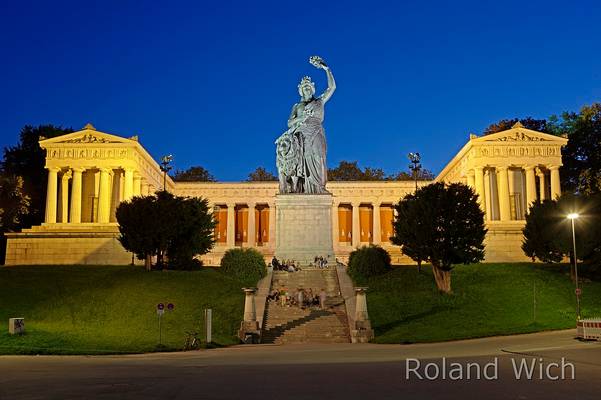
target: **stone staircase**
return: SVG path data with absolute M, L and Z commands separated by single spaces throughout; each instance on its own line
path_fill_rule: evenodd
M 273 271 L 272 289 L 287 288 L 291 294 L 298 288 L 311 289 L 315 295 L 323 288 L 327 292 L 326 309 L 312 308 L 302 309 L 296 306 L 281 306 L 279 302 L 269 302 L 266 309 L 261 343 L 285 344 L 292 343 L 349 343 L 350 339 L 344 301 L 341 295 L 335 268 L 322 269 L 306 267 L 299 271 L 291 273 L 279 271 Z

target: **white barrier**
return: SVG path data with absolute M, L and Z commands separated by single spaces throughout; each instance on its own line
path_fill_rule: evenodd
M 582 319 L 577 322 L 577 336 L 582 339 L 589 340 L 601 340 L 601 318 L 591 318 L 587 319 Z

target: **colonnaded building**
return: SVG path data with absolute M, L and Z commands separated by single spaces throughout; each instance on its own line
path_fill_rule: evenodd
M 159 165 L 140 143 L 137 136 L 128 138 L 101 132 L 88 123 L 82 130 L 55 138 L 40 140 L 40 146 L 46 150 L 47 198 L 44 223 L 18 233 L 8 233 L 6 264 L 127 264 L 133 262 L 132 254 L 124 250 L 117 238 L 119 233 L 114 211 L 119 203 L 134 196 L 151 194 L 163 188 L 163 176 Z M 512 129 L 481 137 L 470 135 L 469 140 L 436 177 L 434 181 L 459 182 L 472 186 L 479 195 L 488 228 L 485 262 L 528 261 L 521 250 L 522 230 L 528 205 L 537 199 L 554 198 L 560 195 L 561 148 L 566 145 L 567 139 L 527 129 L 518 123 Z M 277 182 L 174 182 L 167 176 L 166 189 L 178 195 L 207 198 L 217 222 L 214 234 L 216 243 L 212 252 L 202 257 L 206 265 L 218 265 L 225 250 L 237 247 L 255 247 L 268 258 L 277 253 L 278 241 L 285 241 L 285 225 L 278 223 L 278 214 L 283 219 L 283 210 Z M 412 263 L 389 239 L 393 232 L 394 205 L 401 198 L 416 189 L 413 181 L 345 181 L 327 183 L 326 189 L 331 194 L 327 214 L 331 221 L 316 220 L 312 229 L 316 232 L 325 229 L 320 235 L 330 241 L 335 257 L 344 261 L 355 247 L 372 243 L 381 245 L 390 252 L 395 264 Z M 310 236 L 315 232 L 304 232 Z

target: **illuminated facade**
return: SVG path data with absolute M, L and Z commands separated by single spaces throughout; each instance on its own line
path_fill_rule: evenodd
M 163 175 L 158 164 L 139 143 L 137 137 L 126 138 L 98 131 L 89 124 L 80 131 L 54 138 L 41 140 L 39 145 L 47 151 L 46 165 L 48 176 L 45 222 L 40 226 L 8 234 L 6 264 L 126 264 L 132 262 L 132 255 L 123 249 L 117 239 L 118 233 L 115 211 L 119 203 L 134 196 L 150 194 L 163 188 Z M 472 186 L 480 196 L 489 232 L 486 239 L 486 261 L 528 261 L 521 251 L 522 229 L 528 205 L 537 198 L 554 198 L 560 194 L 561 147 L 567 143 L 567 139 L 529 130 L 516 123 L 512 129 L 483 137 L 473 136 L 437 177 L 436 181 L 461 182 Z M 235 247 L 256 247 L 269 259 L 275 250 L 275 201 L 278 190 L 278 182 L 173 182 L 168 176 L 165 181 L 167 190 L 182 196 L 195 196 L 207 198 L 217 221 L 215 232 L 216 244 L 212 252 L 202 257 L 207 265 L 217 265 L 225 250 Z M 390 252 L 394 263 L 412 263 L 389 239 L 393 232 L 394 205 L 401 198 L 416 189 L 413 181 L 327 182 L 327 190 L 333 195 L 332 224 L 333 247 L 336 257 L 344 261 L 352 249 L 369 243 L 380 244 Z M 422 180 L 419 185 L 430 183 Z

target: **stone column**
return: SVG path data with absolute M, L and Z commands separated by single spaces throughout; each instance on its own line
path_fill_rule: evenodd
M 99 198 L 98 203 L 98 223 L 108 223 L 110 216 L 110 202 L 111 198 L 110 193 L 110 168 L 100 168 Z
M 550 173 L 551 191 L 551 199 L 554 200 L 559 197 L 561 196 L 561 188 L 560 181 L 559 166 L 549 166 Z
M 269 207 L 269 246 L 274 249 L 275 249 L 276 239 L 276 207 L 274 202 L 268 203 Z
M 83 168 L 73 168 L 72 171 L 71 203 L 70 210 L 70 223 L 81 223 L 82 192 L 82 174 L 84 170 Z
M 478 195 L 478 201 L 482 209 L 485 211 L 484 184 L 484 167 L 474 167 L 475 179 L 475 190 Z
M 67 223 L 68 221 L 69 199 L 69 195 L 68 191 L 69 185 L 69 180 L 71 177 L 71 172 L 69 171 L 64 173 L 63 174 L 61 180 L 60 194 L 61 194 L 60 198 L 61 202 L 61 223 Z
M 367 287 L 356 287 L 355 290 L 356 300 L 355 317 L 355 321 L 368 321 L 369 319 L 367 307 L 366 297 L 366 293 Z
M 56 167 L 48 167 L 47 195 L 46 199 L 45 220 L 46 223 L 56 223 L 57 205 L 57 175 L 60 168 Z
M 541 201 L 545 200 L 546 198 L 545 183 L 545 175 L 543 170 L 537 168 L 537 175 L 539 178 L 539 197 Z
M 526 207 L 528 211 L 532 203 L 536 201 L 536 188 L 535 175 L 534 166 L 525 166 L 524 169 L 525 173 L 526 187 Z
M 341 203 L 335 202 L 334 203 L 332 209 L 332 226 L 333 246 L 335 250 L 338 247 L 339 243 L 340 232 L 339 223 L 339 204 Z
M 129 168 L 126 168 L 125 171 L 124 178 L 125 176 L 124 191 L 124 200 L 130 200 L 133 195 L 133 185 L 134 173 L 133 169 Z
M 510 208 L 509 197 L 508 174 L 508 168 L 505 166 L 497 167 L 497 173 L 498 195 L 499 199 L 500 221 L 511 221 Z
M 235 203 L 227 203 L 227 226 L 226 239 L 227 243 L 226 243 L 228 247 L 235 247 Z
M 486 169 L 484 172 L 484 185 L 485 203 L 484 201 L 485 209 L 485 220 L 492 220 L 494 215 L 493 208 L 494 207 L 492 193 L 491 183 L 490 170 Z
M 469 170 L 467 173 L 467 185 L 475 189 L 475 171 L 473 170 Z
M 352 247 L 358 247 L 360 243 L 360 220 L 359 209 L 360 203 L 352 203 Z
M 373 222 L 373 243 L 376 244 L 380 244 L 381 242 L 381 223 L 380 208 L 380 204 L 376 202 L 376 203 L 373 204 L 373 216 L 372 214 Z
M 118 184 L 119 182 L 118 189 L 119 193 L 118 194 L 118 202 L 120 203 L 124 201 L 124 173 L 121 169 L 113 171 L 113 176 L 115 180 L 117 176 L 118 178 Z
M 143 196 L 147 196 L 149 193 L 149 185 L 145 178 L 142 178 L 141 183 L 141 195 Z
M 256 321 L 256 311 L 255 296 L 256 288 L 242 288 L 245 293 L 244 322 L 252 322 Z
M 255 213 L 256 203 L 248 203 L 248 214 L 247 237 L 247 245 L 250 247 L 254 247 L 256 244 L 256 228 Z
M 133 177 L 133 196 L 140 196 L 141 194 L 141 176 L 136 172 Z

